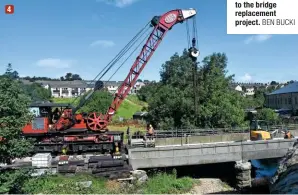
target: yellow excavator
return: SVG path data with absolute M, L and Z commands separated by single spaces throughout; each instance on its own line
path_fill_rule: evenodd
M 264 120 L 251 120 L 250 123 L 250 139 L 251 141 L 264 140 L 270 140 L 274 138 L 274 134 L 278 132 L 280 132 L 284 134 L 284 139 L 289 139 L 294 138 L 290 131 L 286 130 L 281 131 L 277 129 L 278 130 L 272 131 L 269 127 L 268 122 Z
M 251 120 L 250 123 L 250 139 L 251 141 L 264 140 L 269 140 L 273 138 L 272 135 L 269 131 L 269 126 L 267 121 L 263 120 Z

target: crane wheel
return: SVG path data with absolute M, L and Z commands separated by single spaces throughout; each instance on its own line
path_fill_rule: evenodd
M 103 113 L 94 113 L 96 112 L 89 114 L 87 118 L 87 127 L 89 130 L 96 131 L 100 131 L 105 132 L 106 130 L 107 124 L 108 126 L 108 121 L 107 116 L 102 114 Z

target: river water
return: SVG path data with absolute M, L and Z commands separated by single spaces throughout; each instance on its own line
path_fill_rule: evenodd
M 251 163 L 254 170 L 255 170 L 254 173 L 255 178 L 271 177 L 274 176 L 275 172 L 276 172 L 278 167 L 278 163 L 279 159 L 264 159 L 260 160 L 251 160 Z

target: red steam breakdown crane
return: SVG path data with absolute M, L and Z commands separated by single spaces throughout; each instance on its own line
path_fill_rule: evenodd
M 195 18 L 196 10 L 192 9 L 176 9 L 168 12 L 160 16 L 155 16 L 119 53 L 99 74 L 100 78 L 96 81 L 94 90 L 86 96 L 85 101 L 81 102 L 77 108 L 70 108 L 66 105 L 40 102 L 32 104 L 30 109 L 35 111 L 36 116 L 32 122 L 23 128 L 23 134 L 30 137 L 34 136 L 37 140 L 35 147 L 35 152 L 58 152 L 67 147 L 68 151 L 76 152 L 93 151 L 97 151 L 107 152 L 113 154 L 118 151 L 122 151 L 123 147 L 123 132 L 112 131 L 108 131 L 107 127 L 113 116 L 137 81 L 138 77 L 163 39 L 166 34 L 175 24 L 183 22 L 191 18 Z M 146 27 L 153 27 L 152 32 L 146 36 L 147 40 L 130 69 L 128 74 L 124 81 L 119 88 L 110 106 L 105 114 L 99 113 L 90 113 L 86 115 L 80 114 L 76 114 L 76 111 L 92 96 L 94 91 L 103 88 L 103 82 L 100 80 L 114 65 L 136 42 L 144 34 Z M 53 122 L 51 116 L 53 107 L 60 107 L 64 109 L 63 113 L 57 121 Z M 192 40 L 192 45 L 190 55 L 196 58 L 199 54 L 195 44 L 196 41 L 195 36 Z

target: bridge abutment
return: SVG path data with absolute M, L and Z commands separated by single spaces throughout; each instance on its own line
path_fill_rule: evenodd
M 251 187 L 251 180 L 252 182 L 251 175 L 251 163 L 247 161 L 242 161 L 236 161 L 235 167 L 236 177 L 236 187 L 240 190 L 244 190 Z

